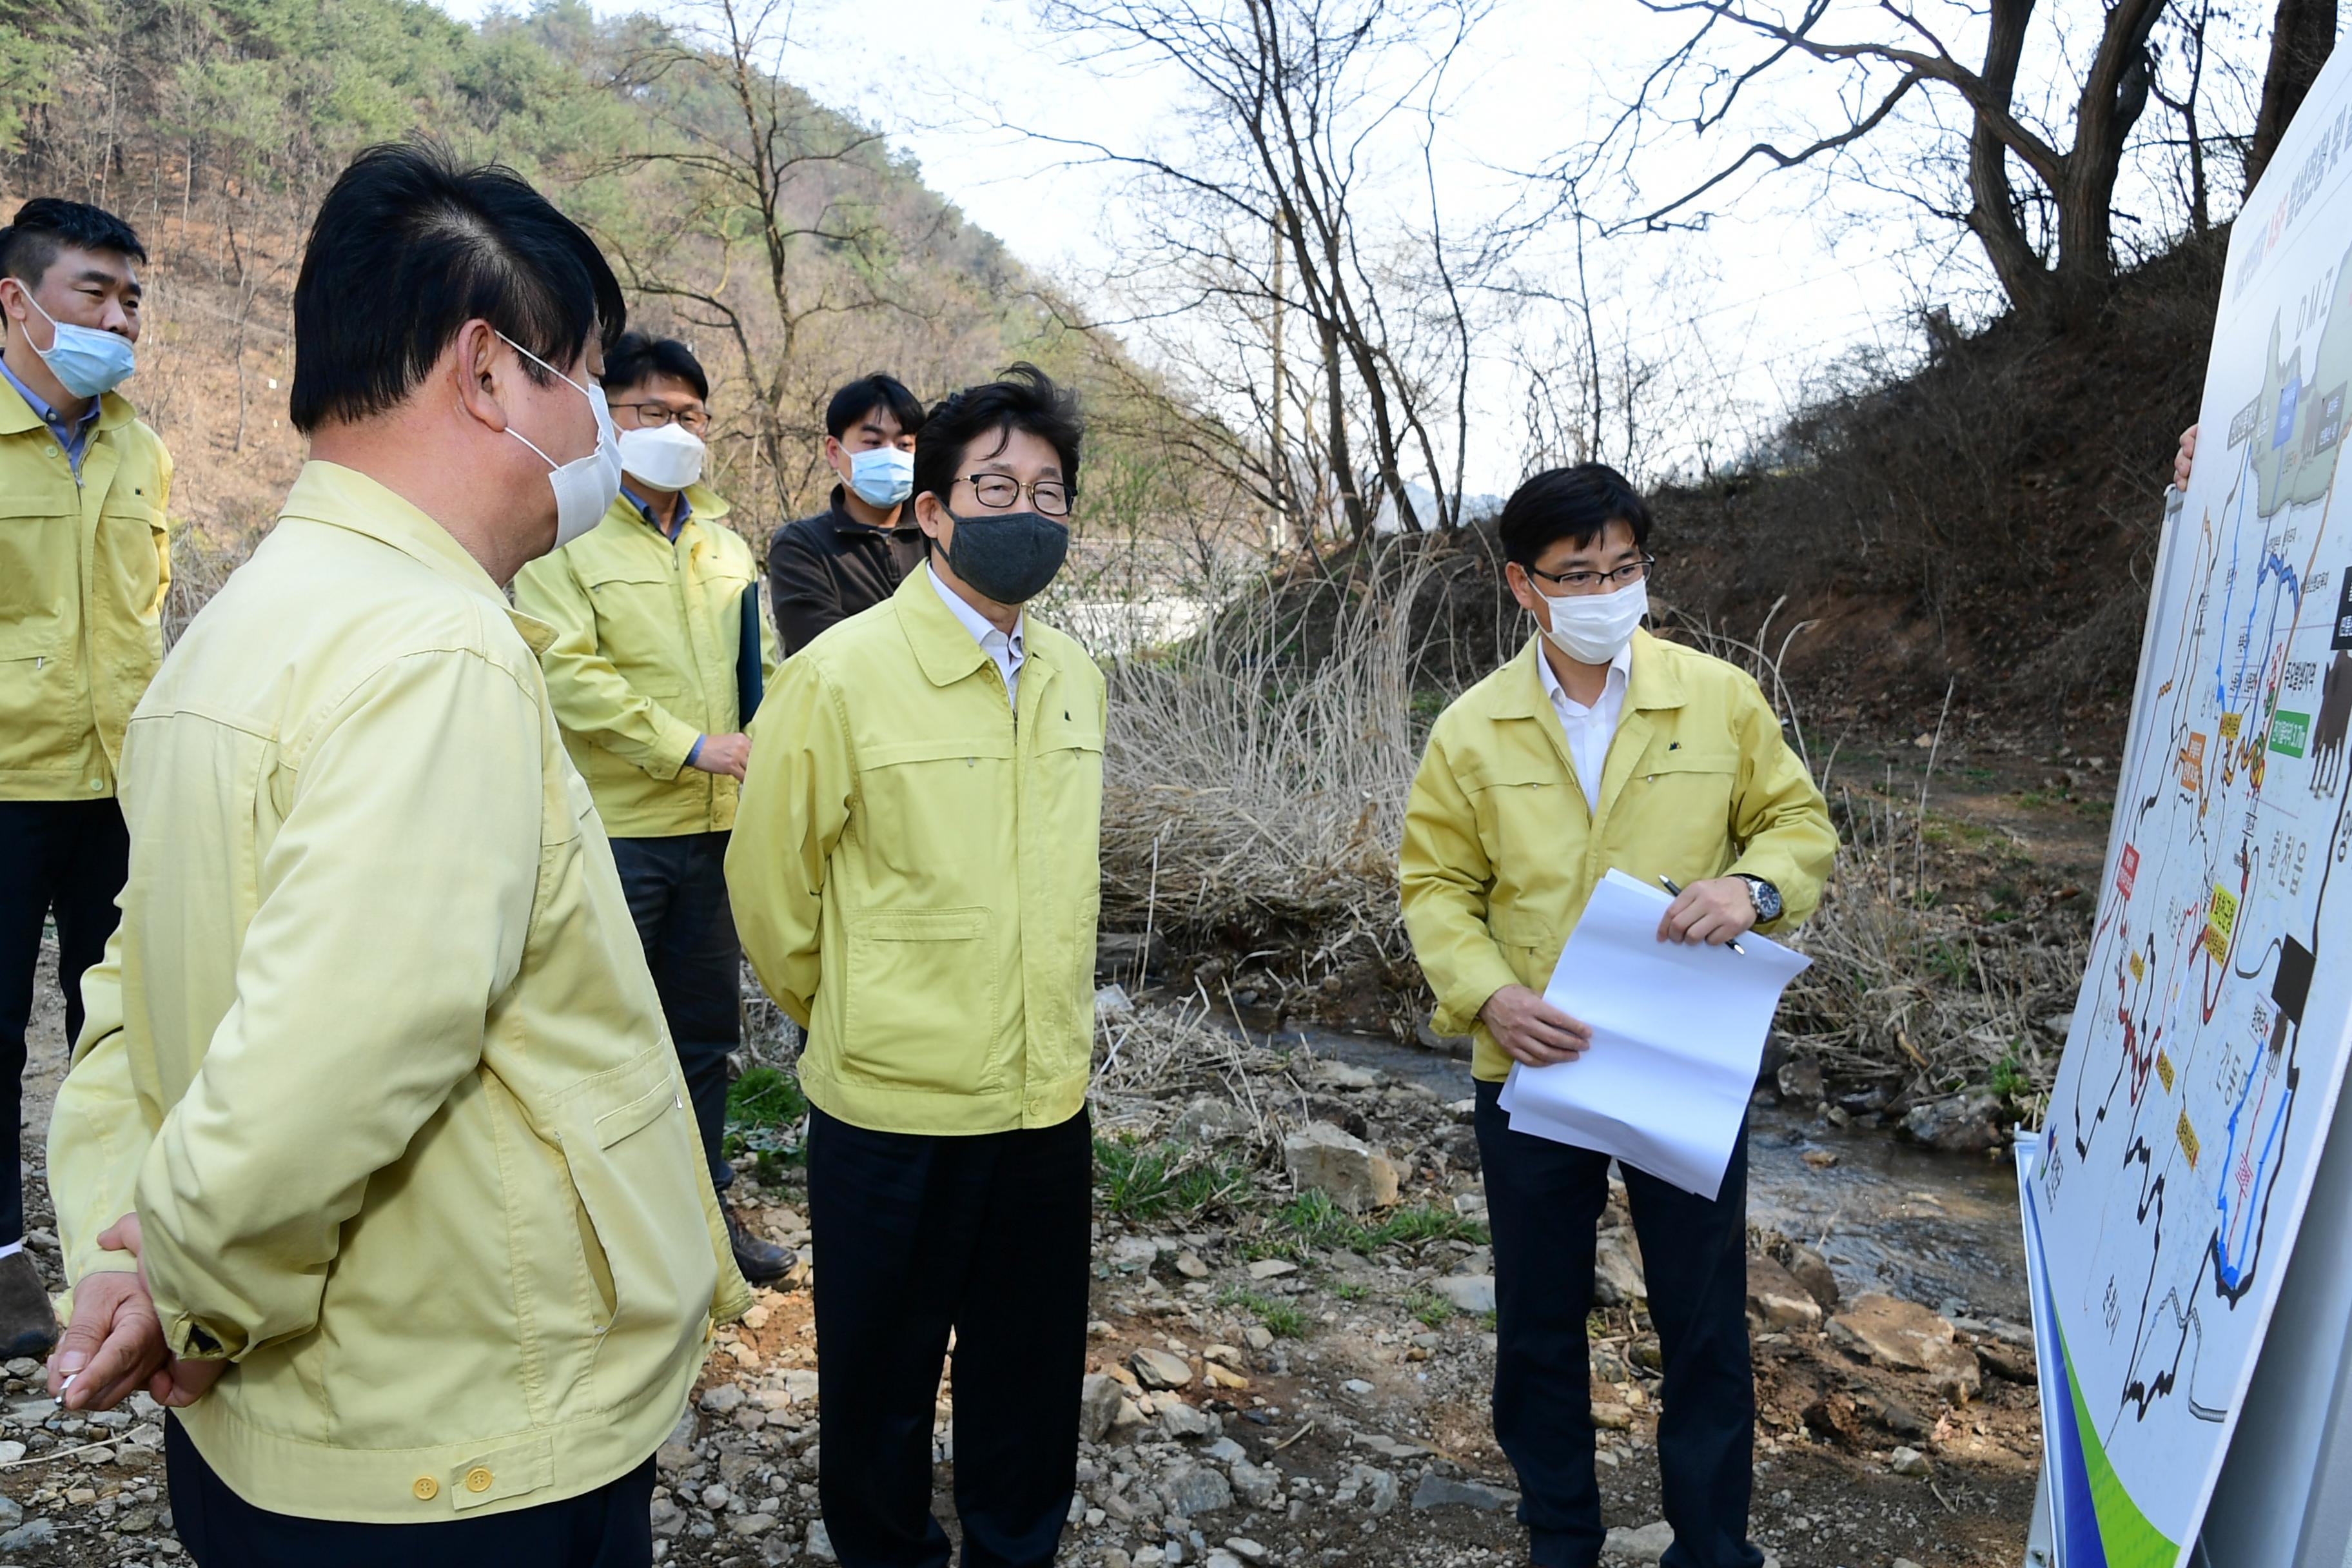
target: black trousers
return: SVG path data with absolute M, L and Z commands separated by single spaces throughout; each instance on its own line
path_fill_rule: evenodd
M 1079 1388 L 1085 1367 L 1092 1168 L 1091 1125 L 1084 1110 L 1055 1127 L 965 1136 L 929 1136 L 872 1131 L 813 1110 L 808 1161 L 821 1405 L 820 1496 L 828 1534 L 843 1568 L 944 1568 L 950 1541 L 930 1510 L 932 1426 L 942 1365 L 952 1328 L 954 1488 L 966 1568 L 1045 1568 L 1052 1563 L 1076 1485 Z
M 1475 1116 L 1493 1238 L 1497 1293 L 1498 1355 L 1492 1410 L 1496 1436 L 1522 1482 L 1520 1519 L 1530 1530 L 1533 1562 L 1541 1568 L 1593 1568 L 1604 1538 L 1595 1472 L 1586 1321 L 1592 1304 L 1597 1223 L 1607 1203 L 1608 1156 L 1510 1130 L 1496 1083 L 1477 1083 Z M 1746 1134 L 1744 1126 L 1717 1197 L 1710 1203 L 1629 1166 L 1622 1171 L 1664 1360 L 1663 1407 L 1657 1436 L 1664 1516 L 1676 1536 L 1661 1568 L 1759 1568 L 1763 1554 L 1747 1541 L 1756 1407 L 1745 1309 Z
M 115 901 L 126 880 L 129 844 L 126 825 L 115 799 L 0 803 L 0 1246 L 22 1239 L 24 1232 L 21 1163 L 21 1077 L 26 1062 L 26 1037 L 44 923 L 54 915 L 60 944 L 59 984 L 66 999 L 68 1047 L 79 1035 L 84 1019 L 80 976 L 100 959 L 120 919 Z
M 613 838 L 614 860 L 678 1057 L 714 1185 L 723 1191 L 735 1175 L 721 1152 L 728 1086 L 728 1058 L 740 1040 L 740 951 L 725 883 L 723 864 L 730 834 L 719 832 L 648 838 Z
M 569 1499 L 485 1517 L 406 1524 L 382 1524 L 312 1519 L 270 1512 L 245 1501 L 208 1466 L 175 1416 L 166 1415 L 165 1458 L 173 1522 L 180 1541 L 199 1568 L 648 1568 L 653 1562 L 650 1507 L 656 1468 L 650 1457 L 630 1472 L 601 1488 Z

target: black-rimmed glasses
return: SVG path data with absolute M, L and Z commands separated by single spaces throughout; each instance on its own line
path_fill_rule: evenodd
M 708 412 L 697 410 L 677 411 L 657 401 L 612 405 L 614 413 L 624 409 L 635 411 L 639 427 L 660 428 L 675 420 L 682 428 L 698 437 L 706 432 L 710 422 Z
M 1059 480 L 1046 479 L 1026 486 L 1010 476 L 998 474 L 973 474 L 961 477 L 959 482 L 970 483 L 980 506 L 991 510 L 1008 510 L 1016 505 L 1024 491 L 1031 499 L 1035 510 L 1042 515 L 1056 518 L 1067 516 L 1075 495 L 1072 488 Z
M 1656 564 L 1656 557 L 1645 556 L 1641 559 L 1608 571 L 1574 570 L 1560 574 L 1547 573 L 1531 567 L 1525 568 L 1530 576 L 1555 584 L 1571 595 L 1611 592 L 1644 580 L 1649 570 Z

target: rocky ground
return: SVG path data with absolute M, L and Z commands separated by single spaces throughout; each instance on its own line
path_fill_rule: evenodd
M 1493 1443 L 1485 1410 L 1494 1356 L 1491 1267 L 1467 1104 L 1420 1081 L 1251 1043 L 1157 1009 L 1112 1019 L 1095 1114 L 1103 1151 L 1080 1481 L 1061 1561 L 1108 1568 L 1263 1563 L 1452 1566 L 1525 1562 L 1511 1469 Z M 1862 1294 L 1801 1242 L 1759 1229 L 1749 1272 L 1760 1410 L 1754 1537 L 1784 1568 L 2015 1563 L 2021 1555 L 2039 1454 L 2030 1340 L 2022 1326 Z M 832 1560 L 816 1512 L 816 1355 L 807 1286 L 814 1258 L 720 1338 L 696 1405 L 657 1457 L 656 1552 L 666 1563 L 722 1568 Z M 0 1563 L 165 1564 L 186 1561 L 170 1530 L 155 1410 L 144 1401 L 105 1416 L 59 1416 L 29 1363 L 8 1364 L 0 1432 Z M 1594 1405 L 1611 1563 L 1654 1563 L 1665 1546 L 1654 1462 L 1658 1356 L 1622 1204 L 1603 1222 L 1603 1305 L 1594 1312 Z M 57 1259 L 36 1152 L 64 1048 L 54 1010 L 39 1018 L 26 1103 L 36 1253 L 52 1270 Z M 767 1160 L 738 1185 L 760 1226 L 806 1251 L 803 1187 L 790 1163 Z M 951 1384 L 940 1392 L 938 1510 L 952 1530 Z

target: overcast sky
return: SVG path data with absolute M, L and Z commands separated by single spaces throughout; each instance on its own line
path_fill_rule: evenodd
M 895 146 L 919 160 L 925 181 L 1031 264 L 1071 283 L 1116 260 L 1116 183 L 1099 171 L 1071 168 L 1035 144 L 987 129 L 989 109 L 1039 132 L 1131 148 L 1150 141 L 1184 89 L 1180 73 L 1164 65 L 1113 76 L 1068 65 L 1069 45 L 1038 26 L 1029 0 L 896 0 L 882 5 L 803 4 L 782 72 L 821 100 L 886 131 Z M 1664 342 L 1672 321 L 1705 314 L 1696 353 L 1749 429 L 1784 410 L 1817 368 L 1862 343 L 1899 351 L 1916 341 L 1913 312 L 1922 304 L 1957 303 L 1963 320 L 1981 300 L 1981 274 L 1923 247 L 1905 208 L 1848 187 L 1824 204 L 1820 183 L 1804 175 L 1753 182 L 1706 232 L 1615 241 L 1606 259 L 1629 283 L 1624 309 L 1635 330 Z M 1680 33 L 1630 0 L 1501 0 L 1464 63 L 1464 89 L 1440 150 L 1442 183 L 1470 211 L 1502 199 L 1505 170 L 1529 167 L 1585 137 Z M 1647 164 L 1654 191 L 1698 176 L 1724 153 L 1711 147 L 1657 157 Z M 1645 281 L 1671 266 L 1685 281 L 1657 303 L 1658 325 L 1641 325 Z M 1474 455 L 1473 488 L 1507 485 L 1517 476 L 1501 453 Z M 454 16 L 478 20 L 490 0 L 438 0 Z M 600 16 L 649 9 L 643 0 L 591 0 Z M 1512 395 L 1498 376 L 1488 379 L 1482 401 Z

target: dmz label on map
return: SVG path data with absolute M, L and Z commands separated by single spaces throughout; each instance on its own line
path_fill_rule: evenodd
M 2337 651 L 2352 649 L 2352 574 L 2347 574 L 2346 580 L 2339 594 L 2339 600 L 2330 647 Z

